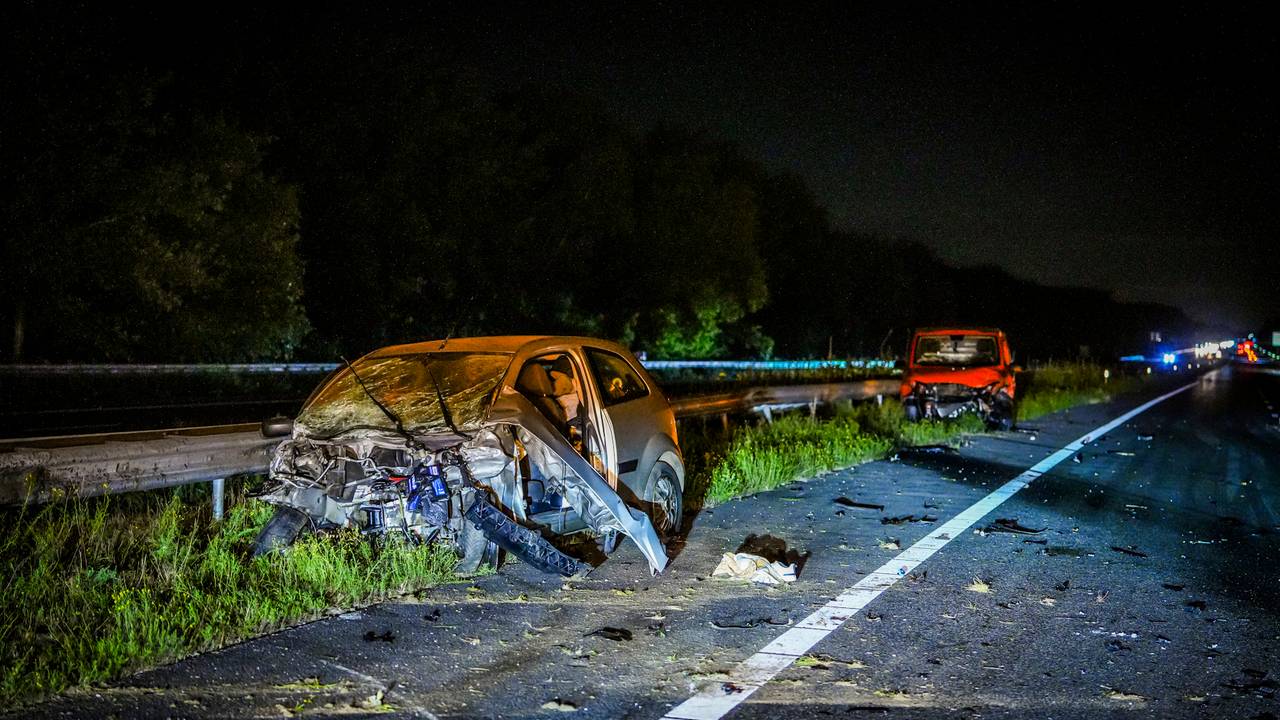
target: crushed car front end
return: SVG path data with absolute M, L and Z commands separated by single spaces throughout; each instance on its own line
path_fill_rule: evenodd
M 365 535 L 397 535 L 413 543 L 444 542 L 459 551 L 462 569 L 473 569 L 483 560 L 494 560 L 498 547 L 545 571 L 571 576 L 590 567 L 557 546 L 561 528 L 535 522 L 529 508 L 572 520 L 601 535 L 620 534 L 635 539 L 656 574 L 666 566 L 666 554 L 647 517 L 624 504 L 599 474 L 517 393 L 502 384 L 512 358 L 510 353 L 412 353 L 368 356 L 336 374 L 317 390 L 295 421 L 291 436 L 276 449 L 270 469 L 271 488 L 260 498 L 275 505 L 301 530 L 353 529 Z M 259 549 L 266 552 L 292 539 L 285 533 L 268 534 Z

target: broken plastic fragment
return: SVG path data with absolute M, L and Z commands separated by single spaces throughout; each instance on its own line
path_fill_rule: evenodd
M 833 500 L 834 503 L 853 508 L 868 509 L 883 512 L 885 508 L 884 505 L 855 501 L 841 495 Z
M 999 532 L 1004 532 L 1027 535 L 1038 534 L 1044 531 L 1047 528 L 1034 529 L 1023 526 L 1019 524 L 1016 518 L 999 518 L 983 529 L 986 533 Z

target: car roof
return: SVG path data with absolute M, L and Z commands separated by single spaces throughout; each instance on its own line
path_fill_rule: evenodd
M 535 352 L 540 348 L 570 345 L 585 345 L 605 348 L 618 352 L 630 353 L 627 349 L 615 343 L 597 338 L 577 336 L 529 335 L 508 335 L 504 336 L 470 337 L 428 341 L 390 346 L 373 351 L 366 357 L 383 357 L 392 355 L 434 352 L 476 352 L 526 353 Z
M 999 328 L 963 326 L 958 327 L 950 326 L 920 328 L 916 330 L 916 334 L 1003 334 Z

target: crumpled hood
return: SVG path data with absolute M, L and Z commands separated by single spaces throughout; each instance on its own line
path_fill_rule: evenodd
M 984 387 L 994 382 L 1006 382 L 1008 375 L 1007 369 L 997 366 L 953 370 L 949 368 L 941 368 L 925 370 L 911 369 L 903 378 L 901 389 L 903 395 L 909 394 L 914 384 L 919 383 L 930 385 L 962 385 L 977 389 Z

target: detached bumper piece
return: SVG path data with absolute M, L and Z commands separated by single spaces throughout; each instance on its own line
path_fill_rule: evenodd
M 527 563 L 545 572 L 569 576 L 576 574 L 587 567 L 581 562 L 564 554 L 545 540 L 536 532 L 517 524 L 482 497 L 477 496 L 470 508 L 465 512 L 465 517 L 477 527 L 488 539 Z

